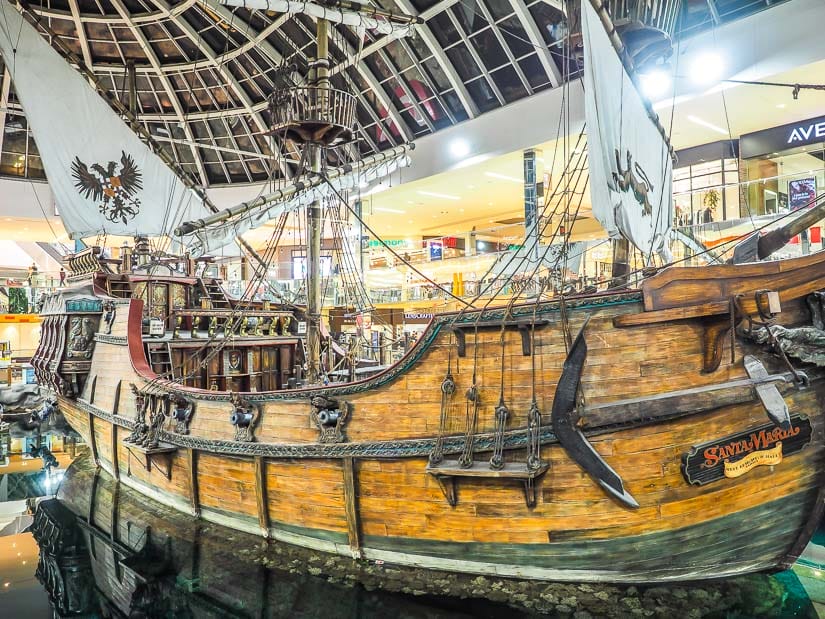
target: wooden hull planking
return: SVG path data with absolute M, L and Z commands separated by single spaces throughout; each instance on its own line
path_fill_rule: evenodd
M 630 509 L 606 495 L 557 443 L 548 427 L 549 411 L 567 352 L 559 304 L 544 304 L 536 314 L 543 322 L 530 337 L 531 354 L 524 355 L 524 340 L 517 329 L 464 329 L 465 357 L 456 355 L 456 335 L 436 321 L 391 375 L 323 391 L 349 403 L 352 411 L 345 427 L 345 442 L 319 445 L 319 427 L 310 419 L 309 392 L 244 394 L 262 408 L 254 442 L 234 442 L 228 418 L 232 407 L 223 394 L 181 389 L 197 406 L 186 435 L 174 433 L 169 421 L 161 439 L 176 448 L 151 457 L 122 441 L 131 430 L 136 398 L 124 385 L 146 383 L 129 340 L 127 311 L 114 323 L 124 336 L 98 340 L 85 390 L 76 401 L 61 397 L 60 407 L 70 424 L 90 443 L 96 461 L 121 481 L 166 504 L 224 525 L 316 549 L 434 569 L 551 580 L 641 582 L 710 578 L 783 567 L 794 559 L 810 536 L 823 504 L 823 382 L 817 378 L 808 389 L 781 386 L 790 412 L 810 419 L 811 443 L 774 466 L 757 466 L 744 475 L 699 486 L 686 482 L 681 461 L 695 446 L 765 425 L 766 411 L 754 394 L 713 403 L 713 393 L 696 396 L 705 405 L 653 422 L 615 415 L 616 428 L 604 427 L 613 411 L 605 409 L 598 415 L 602 428 L 589 428 L 588 439 L 598 453 L 621 477 L 639 509 Z M 758 349 L 736 337 L 733 360 L 725 337 L 714 342 L 724 350 L 716 370 L 707 373 L 708 316 L 617 328 L 623 317 L 644 312 L 641 297 L 631 293 L 572 304 L 567 309 L 572 334 L 587 320 L 588 355 L 580 383 L 584 402 L 582 426 L 588 428 L 588 412 L 618 402 L 746 380 L 743 354 L 756 354 L 777 373 L 784 369 Z M 510 413 L 503 457 L 510 463 L 525 461 L 524 430 L 534 393 L 543 417 L 541 457 L 550 467 L 535 480 L 535 506 L 527 507 L 523 480 L 491 477 L 456 477 L 455 506 L 446 499 L 444 479 L 428 473 L 428 455 L 439 432 L 442 396 L 440 386 L 449 365 L 458 389 L 447 405 L 445 458 L 455 458 L 462 447 L 467 402 L 463 396 L 475 371 L 480 394 L 476 462 L 490 459 L 495 406 L 502 394 Z M 783 300 L 782 324 L 797 325 L 810 320 L 799 296 Z

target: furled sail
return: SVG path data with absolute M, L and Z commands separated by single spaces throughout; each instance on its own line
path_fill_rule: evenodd
M 585 51 L 584 66 L 585 106 L 588 140 L 590 187 L 593 214 L 613 238 L 624 237 L 634 244 L 648 259 L 656 252 L 667 261 L 670 257 L 667 245 L 672 218 L 672 160 L 669 145 L 645 104 L 612 44 L 601 20 L 590 0 L 582 0 L 582 27 Z
M 285 213 L 291 213 L 307 207 L 313 203 L 332 197 L 336 191 L 340 192 L 368 185 L 391 174 L 400 168 L 408 166 L 410 161 L 406 148 L 399 147 L 397 155 L 379 161 L 374 165 L 360 167 L 347 174 L 332 177 L 327 184 L 320 175 L 312 175 L 309 181 L 302 179 L 300 184 L 294 183 L 275 192 L 272 199 L 259 208 L 239 208 L 239 214 L 209 226 L 199 226 L 192 232 L 191 222 L 175 232 L 183 236 L 193 258 L 210 253 L 230 242 L 233 238 L 258 227 Z M 219 215 L 207 219 L 216 219 Z
M 354 10 L 343 10 L 322 5 L 317 3 L 291 0 L 220 0 L 221 4 L 231 6 L 290 14 L 302 13 L 318 19 L 324 19 L 332 23 L 341 24 L 353 27 L 374 30 L 377 34 L 390 35 L 399 38 L 410 35 L 412 27 L 411 23 L 396 23 L 386 18 L 369 6 L 363 7 L 353 2 L 354 8 L 363 8 L 365 13 Z M 364 14 L 372 10 L 373 14 Z
M 168 236 L 176 225 L 183 221 L 208 215 L 209 211 L 202 202 L 130 129 L 90 86 L 38 33 L 9 2 L 2 1 L 0 5 L 0 49 L 33 133 L 64 225 L 72 239 L 104 234 L 130 236 Z

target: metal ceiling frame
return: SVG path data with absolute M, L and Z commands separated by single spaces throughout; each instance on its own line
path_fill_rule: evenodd
M 517 18 L 526 32 L 531 43 L 536 49 L 537 54 L 542 66 L 547 74 L 552 88 L 554 88 L 562 84 L 562 75 L 542 37 L 536 22 L 529 10 L 524 0 L 509 0 Z
M 479 109 L 466 87 L 453 66 L 449 61 L 443 49 L 438 43 L 429 25 L 426 21 L 415 28 L 417 32 L 448 79 L 466 112 L 469 118 L 475 118 L 479 113 Z M 401 10 L 409 15 L 427 19 L 423 15 L 419 15 L 410 0 L 395 0 Z M 448 113 L 450 108 L 444 106 Z
M 136 24 L 131 20 L 127 9 L 121 0 L 110 0 L 114 8 L 121 16 L 124 23 L 133 34 L 150 63 L 155 69 L 184 132 L 188 140 L 195 143 L 195 139 L 176 92 L 167 75 L 162 72 L 160 63 L 147 38 Z M 201 178 L 201 186 L 208 187 L 209 182 L 204 163 L 195 146 L 190 146 L 195 163 Z
M 255 122 L 262 133 L 268 132 L 269 127 L 259 111 L 254 110 L 252 100 L 231 72 L 225 69 L 224 63 L 217 60 L 215 52 L 204 38 L 198 34 L 188 21 L 184 18 L 174 21 L 175 25 L 182 30 L 196 47 L 201 51 L 223 81 L 237 96 L 246 112 Z M 278 152 L 276 156 L 282 175 L 286 178 L 292 178 L 292 170 L 282 153 Z M 171 17 L 171 7 L 163 0 L 151 0 L 166 15 Z M 197 72 L 192 72 L 197 76 Z

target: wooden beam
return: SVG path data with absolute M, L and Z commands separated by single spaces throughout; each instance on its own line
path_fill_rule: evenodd
M 190 501 L 193 513 L 195 516 L 200 517 L 200 512 L 199 489 L 197 474 L 197 451 L 190 448 L 187 451 L 187 455 L 189 475 L 189 481 Z
M 353 458 L 343 458 L 343 485 L 346 517 L 347 523 L 349 544 L 354 554 L 360 557 L 361 553 L 361 541 L 360 520 L 358 508 L 357 487 L 357 481 Z
M 270 526 L 266 481 L 266 462 L 263 456 L 255 456 L 255 474 L 256 494 L 259 524 L 263 534 L 268 539 Z
M 118 482 L 120 480 L 118 450 L 118 425 L 115 423 L 111 423 L 111 441 L 112 465 L 113 475 Z
M 122 385 L 122 380 L 118 380 L 114 394 L 114 398 L 112 412 L 113 415 L 117 415 L 119 410 L 120 402 L 121 389 Z
M 96 467 L 100 467 L 98 456 L 98 452 L 95 435 L 94 424 L 94 420 L 95 418 L 93 413 L 89 412 L 88 414 L 89 428 L 89 438 L 93 461 Z
M 92 380 L 90 387 L 89 396 L 89 403 L 94 405 L 95 398 L 97 375 L 95 375 Z

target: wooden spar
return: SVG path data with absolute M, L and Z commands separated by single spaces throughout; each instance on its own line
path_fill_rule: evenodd
M 757 230 L 740 242 L 734 247 L 732 263 L 738 264 L 765 259 L 786 245 L 791 239 L 822 219 L 825 215 L 825 200 L 820 197 L 817 204 L 806 210 L 783 225 L 763 235 Z
M 118 424 L 111 424 L 111 460 L 113 476 L 116 480 L 120 480 L 118 450 Z
M 88 414 L 89 442 L 93 461 L 96 466 L 99 466 L 99 457 L 97 443 L 95 435 L 95 431 L 94 426 L 95 415 L 90 411 Z
M 356 164 L 348 163 L 329 171 L 325 177 L 315 173 L 311 173 L 283 188 L 250 201 L 244 202 L 235 206 L 221 210 L 212 216 L 183 223 L 173 231 L 175 235 L 182 236 L 215 224 L 227 221 L 232 218 L 273 202 L 289 199 L 301 191 L 319 186 L 329 180 L 334 180 L 361 168 L 366 168 L 392 159 L 414 149 L 414 144 L 410 143 L 369 156 L 361 160 Z
M 266 460 L 260 456 L 254 457 L 255 473 L 255 478 L 256 498 L 259 524 L 262 533 L 265 538 L 269 538 L 270 521 L 268 507 L 266 471 Z
M 422 24 L 426 21 L 419 16 L 414 16 L 387 11 L 373 6 L 348 0 L 325 0 L 324 5 L 348 10 L 366 15 L 377 17 L 381 17 L 391 22 L 401 24 Z
M 610 288 L 619 288 L 626 287 L 628 283 L 629 271 L 629 257 L 630 251 L 628 238 L 621 237 L 612 239 L 612 253 L 613 251 L 611 278 Z
M 357 486 L 357 477 L 353 458 L 344 458 L 342 462 L 343 466 L 343 487 L 346 517 L 349 543 L 354 553 L 360 554 L 362 544 L 360 526 L 358 505 Z
M 200 505 L 198 479 L 197 466 L 197 451 L 191 448 L 186 450 L 189 475 L 189 495 L 192 511 L 195 516 L 200 516 Z
M 307 319 L 306 344 L 307 378 L 310 384 L 319 383 L 321 368 L 321 340 L 320 327 L 322 303 L 321 294 L 321 238 L 324 222 L 321 200 L 315 200 L 307 209 L 306 219 L 307 233 L 306 263 Z M 329 22 L 324 19 L 318 19 L 316 25 L 317 30 L 316 43 L 316 58 L 310 65 L 310 85 L 318 89 L 319 95 L 318 106 L 323 108 L 329 105 L 329 60 L 328 56 L 329 36 Z M 307 143 L 306 147 L 309 151 L 309 159 L 312 172 L 319 174 L 322 169 L 323 146 L 318 143 Z

